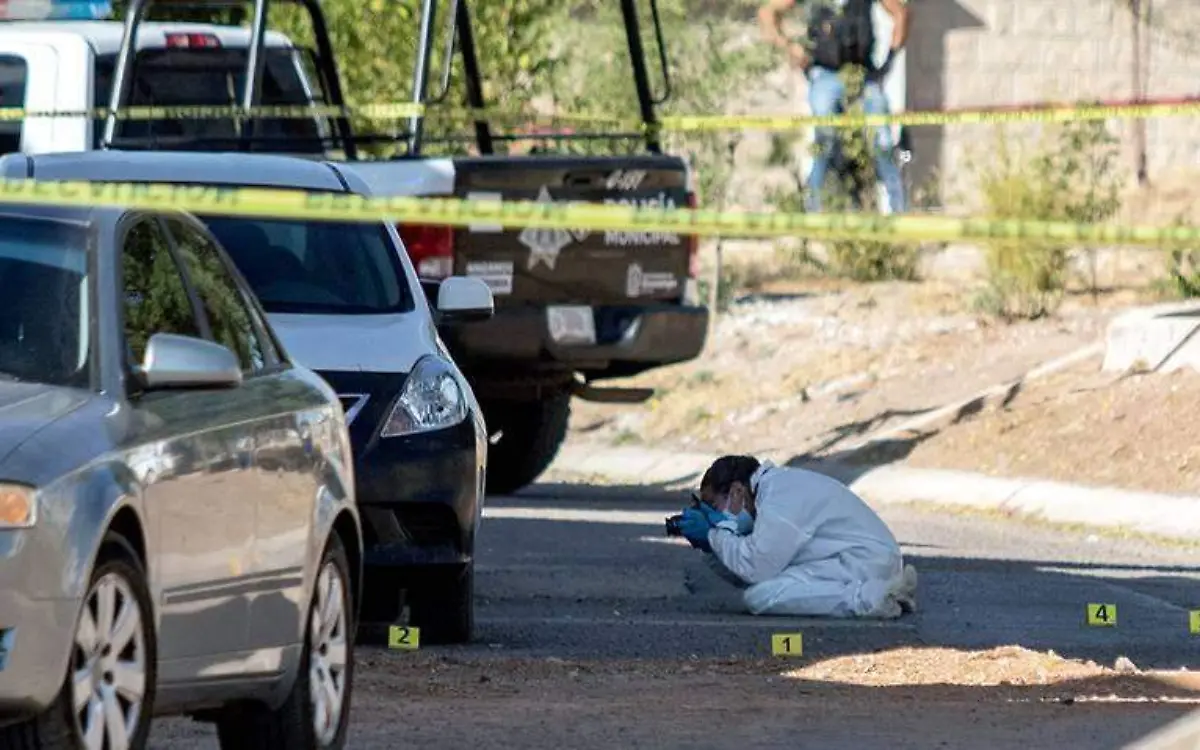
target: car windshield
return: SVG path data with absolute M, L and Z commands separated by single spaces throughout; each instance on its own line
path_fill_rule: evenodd
M 239 104 L 245 76 L 247 49 L 176 48 L 164 50 L 145 50 L 136 55 L 127 106 L 235 106 Z M 261 94 L 262 105 L 303 105 L 320 100 L 319 93 L 306 90 L 301 74 L 302 54 L 299 50 L 274 48 L 265 52 Z M 240 135 L 233 119 L 221 118 L 118 122 L 117 138 L 160 138 L 173 143 L 179 139 L 232 139 Z M 266 139 L 255 143 L 254 151 L 275 150 L 293 153 L 322 153 L 324 149 L 317 119 L 299 118 L 264 119 L 257 120 L 256 135 Z M 94 83 L 94 93 L 98 107 L 107 107 L 116 59 L 115 55 L 97 56 Z M 105 123 L 101 118 L 95 124 L 95 139 L 99 140 Z
M 412 311 L 414 303 L 396 247 L 384 226 L 379 224 L 257 219 L 205 216 L 201 217 L 229 254 L 268 313 L 329 314 L 379 314 Z
M 14 379 L 58 385 L 86 387 L 90 378 L 89 356 L 90 348 L 89 279 L 86 232 L 82 227 L 60 221 L 0 214 L 0 379 Z

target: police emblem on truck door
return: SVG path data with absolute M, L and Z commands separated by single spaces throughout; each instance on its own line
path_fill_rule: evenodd
M 569 230 L 527 227 L 518 236 L 518 240 L 531 250 L 527 266 L 530 271 L 540 262 L 544 262 L 548 269 L 554 270 L 559 255 L 563 248 L 575 241 L 583 241 L 590 233 L 585 230 Z M 537 203 L 552 203 L 553 199 L 544 185 L 540 191 L 537 199 Z

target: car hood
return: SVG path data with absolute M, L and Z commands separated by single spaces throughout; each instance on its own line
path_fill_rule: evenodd
M 38 432 L 66 414 L 76 409 L 88 400 L 88 394 L 70 389 L 32 383 L 0 381 L 0 465 L 18 448 Z
M 436 333 L 426 320 L 414 313 L 382 315 L 307 315 L 271 313 L 268 318 L 288 355 L 298 364 L 315 371 L 353 371 L 399 373 L 409 372 L 420 357 L 438 352 Z

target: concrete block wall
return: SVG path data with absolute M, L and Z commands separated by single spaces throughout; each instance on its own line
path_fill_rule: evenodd
M 907 64 L 909 110 L 939 110 L 1045 101 L 1073 102 L 1082 99 L 1122 99 L 1135 97 L 1139 85 L 1134 72 L 1134 34 L 1127 0 L 910 0 L 913 16 Z M 1142 25 L 1142 86 L 1147 98 L 1200 95 L 1200 44 L 1189 50 L 1189 31 L 1200 37 L 1200 3 L 1195 0 L 1155 0 L 1150 25 Z M 913 128 L 914 178 L 918 184 L 931 181 L 939 187 L 947 208 L 971 209 L 974 193 L 967 167 L 969 156 L 985 160 L 996 127 L 1005 127 L 1015 134 L 1035 132 L 1035 125 L 957 125 Z M 1146 158 L 1150 179 L 1169 178 L 1173 172 L 1200 168 L 1200 117 L 1172 117 L 1145 122 Z M 1135 130 L 1131 120 L 1112 124 L 1124 147 L 1123 165 L 1132 175 L 1137 164 Z

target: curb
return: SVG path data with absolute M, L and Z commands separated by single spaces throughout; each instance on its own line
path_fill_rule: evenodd
M 1172 539 L 1194 541 L 1200 539 L 1200 497 L 1134 491 L 1109 487 L 1093 487 L 1029 478 L 1001 478 L 968 472 L 889 465 L 868 469 L 841 464 L 815 462 L 806 466 L 846 482 L 857 493 L 877 504 L 904 504 L 918 502 L 995 511 L 1056 523 L 1125 530 Z M 564 446 L 550 471 L 602 476 L 610 480 L 645 485 L 697 484 L 702 474 L 717 456 L 707 454 L 659 451 L 634 448 L 607 448 L 591 445 Z M 767 455 L 759 457 L 783 465 L 787 458 Z

